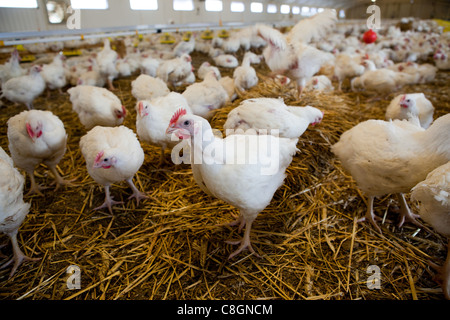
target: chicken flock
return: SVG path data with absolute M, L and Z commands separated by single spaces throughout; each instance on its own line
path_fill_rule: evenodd
M 328 9 L 310 18 L 301 20 L 287 34 L 267 25 L 259 24 L 236 31 L 228 37 L 205 41 L 195 32 L 168 51 L 151 39 L 135 43 L 132 37 L 125 38 L 126 54 L 122 56 L 113 49 L 109 39 L 104 39 L 102 49 L 69 59 L 57 53 L 42 66 L 36 64 L 27 69 L 22 68 L 17 50 L 12 51 L 9 61 L 0 66 L 1 97 L 15 104 L 18 112 L 6 122 L 10 156 L 1 148 L 0 166 L 3 174 L 11 179 L 1 179 L 0 230 L 11 238 L 15 256 L 2 267 L 14 262 L 11 277 L 23 260 L 31 260 L 20 251 L 16 238 L 17 232 L 30 207 L 23 197 L 25 182 L 17 169 L 25 171 L 30 179 L 29 194 L 43 195 L 43 191 L 34 178 L 34 168 L 41 163 L 47 165 L 54 177 L 56 186 L 77 184 L 63 179 L 56 168 L 66 151 L 67 135 L 62 121 L 50 111 L 35 110 L 34 100 L 48 89 L 69 95 L 73 110 L 87 132 L 81 137 L 79 146 L 91 178 L 105 188 L 105 202 L 94 211 L 106 208 L 112 215 L 113 207 L 121 204 L 110 197 L 110 185 L 124 180 L 128 183 L 138 204 L 141 200 L 151 201 L 150 197 L 136 187 L 132 179 L 143 163 L 145 156 L 141 144 L 146 143 L 162 148 L 159 166 L 168 161 L 164 152 L 180 143 L 188 146 L 193 179 L 205 193 L 232 205 L 240 211 L 238 219 L 230 223 L 246 229 L 230 259 L 246 249 L 258 255 L 252 246 L 250 234 L 253 221 L 270 203 L 277 189 L 284 183 L 286 171 L 297 152 L 298 139 L 311 126 L 319 124 L 327 115 L 312 106 L 287 106 L 282 98 L 261 97 L 244 100 L 229 113 L 223 128 L 226 133 L 224 138 L 216 136 L 209 121 L 217 110 L 229 104 L 261 81 L 271 81 L 283 86 L 294 85 L 294 95 L 299 102 L 304 91 L 326 92 L 349 90 L 374 92 L 374 98 L 396 91 L 407 85 L 432 82 L 439 70 L 449 70 L 450 36 L 431 23 L 426 32 L 411 31 L 403 32 L 394 26 L 388 27 L 374 44 L 363 44 L 357 31 L 337 25 L 336 11 Z M 405 200 L 404 194 L 413 191 L 412 197 L 421 202 L 419 216 L 445 237 L 450 237 L 449 161 L 450 157 L 450 114 L 434 119 L 434 107 L 423 93 L 397 95 L 386 108 L 386 118 L 364 121 L 342 134 L 341 139 L 330 148 L 369 199 L 365 218 L 381 233 L 373 207 L 373 198 L 387 194 L 397 194 L 400 205 L 400 226 L 406 222 L 422 225 Z M 115 92 L 114 79 L 139 74 L 131 84 L 131 94 L 136 100 L 136 133 L 122 124 L 129 113 Z M 204 61 L 198 70 L 194 70 L 190 54 L 195 50 L 207 54 L 216 64 Z M 450 256 L 442 270 L 444 296 L 450 299 Z M 253 66 L 265 62 L 272 72 L 268 78 L 260 79 Z M 222 77 L 218 67 L 233 68 L 233 77 Z M 240 65 L 234 54 L 240 49 L 246 51 Z M 184 92 L 176 92 L 180 86 L 185 86 Z M 262 56 L 252 52 L 262 50 Z M 61 91 L 68 86 L 67 94 Z

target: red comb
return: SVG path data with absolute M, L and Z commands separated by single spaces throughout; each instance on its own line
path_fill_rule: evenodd
M 103 156 L 104 155 L 104 151 L 100 151 L 97 155 L 94 160 L 94 163 L 98 163 Z
M 180 117 L 187 114 L 187 113 L 186 109 L 182 108 L 180 108 L 175 112 L 170 121 L 169 125 L 173 125 L 174 124 L 178 121 L 179 117 Z

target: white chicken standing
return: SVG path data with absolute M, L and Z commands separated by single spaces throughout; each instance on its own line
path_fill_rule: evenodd
M 223 107 L 229 99 L 228 93 L 220 83 L 216 77 L 214 71 L 209 71 L 203 81 L 189 85 L 182 94 L 186 99 L 193 113 L 209 120 L 212 117 L 214 110 Z
M 388 106 L 386 110 L 386 120 L 393 119 L 408 120 L 412 117 L 418 117 L 421 127 L 428 128 L 431 124 L 433 120 L 434 107 L 431 102 L 427 99 L 423 93 L 411 93 L 407 94 L 402 94 L 395 97 Z
M 119 98 L 113 93 L 105 88 L 95 87 L 97 86 L 80 85 L 70 88 L 68 91 L 73 110 L 77 113 L 80 121 L 87 130 L 89 130 L 98 125 L 103 126 L 116 126 L 122 124 L 127 113 L 125 106 L 121 102 Z
M 417 125 L 404 120 L 385 121 L 381 120 L 370 120 L 362 122 L 351 129 L 343 133 L 339 141 L 332 146 L 332 150 L 342 163 L 343 167 L 352 175 L 360 189 L 367 194 L 369 199 L 366 217 L 378 231 L 382 232 L 375 220 L 373 209 L 373 202 L 375 197 L 393 193 L 399 196 L 401 220 L 399 225 L 402 226 L 406 219 L 414 223 L 419 224 L 406 203 L 403 193 L 409 192 L 416 184 L 425 179 L 427 174 L 439 166 L 444 164 L 450 160 L 450 115 L 450 113 L 435 120 L 433 124 L 426 130 Z
M 42 69 L 40 66 L 36 65 L 30 68 L 29 74 L 9 79 L 2 87 L 2 94 L 0 98 L 4 97 L 9 100 L 16 103 L 22 103 L 26 105 L 29 110 L 33 109 L 33 102 L 37 97 L 43 93 L 46 87 L 45 81 L 40 73 Z
M 30 203 L 25 203 L 23 200 L 24 179 L 22 175 L 14 166 L 12 160 L 0 146 L 0 173 L 2 177 L 0 181 L 0 232 L 5 233 L 11 240 L 13 251 L 13 258 L 1 266 L 2 269 L 14 262 L 13 267 L 10 273 L 10 278 L 12 277 L 17 269 L 23 261 L 35 261 L 39 259 L 26 257 L 20 249 L 17 239 L 18 230 L 23 222 L 30 209 Z
M 247 90 L 257 85 L 259 80 L 255 69 L 250 65 L 252 57 L 251 52 L 247 52 L 243 58 L 242 64 L 236 68 L 233 73 L 233 77 L 235 82 L 235 87 L 237 94 L 241 96 Z
M 175 111 L 180 108 L 184 109 L 190 114 L 192 113 L 186 98 L 180 94 L 175 92 L 172 92 L 164 96 L 158 97 L 148 100 L 139 101 L 136 105 L 137 112 L 136 121 L 136 129 L 140 140 L 161 147 L 160 166 L 165 160 L 164 154 L 166 149 L 175 145 L 179 141 L 173 141 L 170 135 L 166 134 L 167 126 Z
M 436 231 L 449 239 L 448 243 L 447 258 L 442 268 L 432 264 L 438 271 L 441 278 L 443 291 L 446 299 L 450 299 L 450 162 L 447 163 L 435 169 L 427 175 L 426 179 L 415 186 L 411 191 L 411 199 L 420 201 L 419 213 L 421 218 L 432 226 Z
M 335 25 L 337 19 L 335 10 L 327 9 L 310 18 L 299 21 L 286 36 L 277 30 L 265 25 L 259 24 L 255 25 L 255 32 L 267 42 L 267 46 L 264 50 L 263 55 L 266 62 L 271 71 L 276 74 L 284 74 L 294 80 L 297 88 L 297 97 L 299 98 L 308 80 L 320 70 L 322 64 L 329 60 L 333 60 L 334 56 L 330 53 L 319 50 L 314 47 L 307 45 L 312 39 L 319 39 Z
M 131 91 L 132 94 L 138 101 L 143 100 L 147 100 L 161 96 L 167 95 L 170 91 L 165 82 L 159 78 L 156 78 L 145 74 L 141 74 L 134 80 L 131 83 L 132 90 Z
M 108 86 L 109 90 L 116 90 L 113 84 L 113 80 L 117 77 L 119 73 L 116 67 L 116 63 L 119 57 L 118 53 L 111 49 L 109 38 L 105 38 L 103 43 L 104 43 L 103 49 L 98 53 L 96 58 L 97 64 L 99 68 L 100 73 L 105 79 Z
M 9 149 L 13 160 L 16 166 L 26 171 L 30 177 L 31 183 L 31 187 L 28 194 L 36 193 L 42 195 L 34 177 L 34 170 L 36 166 L 42 163 L 48 166 L 54 177 L 57 188 L 61 185 L 67 184 L 70 182 L 63 179 L 58 172 L 56 167 L 64 155 L 66 150 L 67 135 L 62 121 L 50 111 L 36 110 L 24 111 L 10 118 L 7 123 L 8 125 L 7 134 L 9 142 Z
M 43 65 L 41 73 L 46 83 L 47 88 L 51 90 L 57 89 L 62 95 L 62 89 L 67 83 L 65 74 L 65 70 L 63 61 L 65 60 L 65 56 L 61 54 L 57 54 L 53 59 L 52 63 Z
M 180 109 L 174 115 L 167 129 L 167 133 L 172 133 L 181 138 L 191 140 L 191 163 L 194 179 L 203 191 L 228 203 L 239 209 L 240 215 L 234 224 L 240 223 L 239 231 L 245 224 L 245 233 L 243 239 L 234 244 L 240 244 L 239 248 L 228 257 L 232 258 L 247 248 L 254 254 L 250 239 L 250 233 L 252 225 L 258 214 L 266 208 L 270 203 L 276 190 L 283 184 L 285 177 L 285 170 L 289 166 L 296 151 L 297 139 L 280 138 L 270 135 L 232 135 L 223 139 L 215 137 L 208 121 L 202 117 L 186 114 L 186 110 Z
M 93 210 L 98 210 L 106 207 L 112 215 L 112 205 L 124 203 L 114 201 L 110 194 L 110 184 L 126 180 L 134 193 L 127 199 L 136 198 L 137 205 L 141 199 L 149 198 L 145 194 L 139 191 L 133 182 L 133 177 L 142 165 L 144 160 L 144 152 L 134 132 L 125 126 L 109 127 L 96 126 L 80 139 L 80 148 L 86 162 L 87 170 L 91 177 L 98 183 L 104 186 L 105 190 L 105 200 L 103 204 Z
M 245 132 L 250 129 L 256 130 L 267 130 L 267 134 L 277 134 L 281 137 L 286 138 L 299 138 L 307 129 L 310 124 L 313 125 L 320 123 L 323 117 L 323 112 L 316 108 L 309 106 L 303 107 L 291 106 L 287 106 L 281 98 L 255 98 L 242 101 L 240 105 L 229 112 L 224 127 L 226 135 Z
M 3 84 L 7 81 L 12 78 L 21 76 L 26 74 L 27 71 L 20 66 L 20 61 L 21 59 L 17 50 L 15 48 L 11 54 L 11 58 L 5 64 L 1 65 L 0 66 L 0 88 L 1 88 Z

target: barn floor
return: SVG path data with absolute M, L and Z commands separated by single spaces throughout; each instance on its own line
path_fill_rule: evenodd
M 92 211 L 104 201 L 104 190 L 90 178 L 78 146 L 79 140 L 85 132 L 71 106 L 68 96 L 52 92 L 48 99 L 45 93 L 35 101 L 35 109 L 50 110 L 64 122 L 69 137 L 66 155 L 59 165 L 60 172 L 68 179 L 76 179 L 73 184 L 55 192 L 51 188 L 44 190 L 45 197 L 33 196 L 24 199 L 32 203 L 30 212 L 19 231 L 19 244 L 26 255 L 42 258 L 36 262 L 25 262 L 9 280 L 10 267 L 0 270 L 0 299 L 106 299 L 346 299 L 394 299 L 444 299 L 441 289 L 434 280 L 435 272 L 427 263 L 431 260 L 441 264 L 445 258 L 447 240 L 438 234 L 407 224 L 400 229 L 387 222 L 382 224 L 383 236 L 367 223 L 356 223 L 366 210 L 366 199 L 330 151 L 330 146 L 337 141 L 342 133 L 365 119 L 383 119 L 386 106 L 393 97 L 402 92 L 424 92 L 436 108 L 435 118 L 450 112 L 450 73 L 440 71 L 433 83 L 409 86 L 369 104 L 370 93 L 351 93 L 347 82 L 342 92 L 326 94 L 305 93 L 299 101 L 295 101 L 292 89 L 279 87 L 265 78 L 269 71 L 263 62 L 257 69 L 261 80 L 259 85 L 248 92 L 245 97 L 283 97 L 288 105 L 312 105 L 326 112 L 322 123 L 308 129 L 298 143 L 299 152 L 288 169 L 285 183 L 276 193 L 272 202 L 255 220 L 252 231 L 253 245 L 261 259 L 245 251 L 229 261 L 228 256 L 235 248 L 224 241 L 241 237 L 236 228 L 217 226 L 235 219 L 237 211 L 226 203 L 206 195 L 194 182 L 189 165 L 158 164 L 160 148 L 142 143 L 146 156 L 145 161 L 135 178 L 138 187 L 152 197 L 136 206 L 135 200 L 127 201 L 131 191 L 124 182 L 110 188 L 115 199 L 126 202 L 123 206 L 115 206 L 113 216 L 107 211 Z M 131 82 L 136 76 L 115 80 L 117 94 L 129 111 L 124 124 L 135 130 L 135 100 L 131 94 Z M 8 118 L 25 109 L 4 101 L 0 116 L 0 145 L 9 153 L 6 132 Z M 398 208 L 395 198 L 387 196 L 375 200 L 375 210 L 377 214 L 395 222 Z M 81 290 L 68 290 L 66 269 L 72 265 L 79 266 L 81 274 Z M 211 121 L 213 128 L 222 129 L 227 113 L 242 100 L 238 98 L 230 105 L 218 111 Z M 381 288 L 369 289 L 367 281 L 372 274 L 367 268 L 374 265 L 381 271 Z M 41 166 L 36 169 L 37 182 L 47 186 L 52 180 L 46 167 Z M 200 53 L 193 53 L 193 65 L 197 68 L 207 57 Z M 1 263 L 12 257 L 11 248 L 8 244 L 0 250 L 7 256 Z M 221 68 L 222 76 L 231 75 L 231 70 Z M 0 234 L 0 244 L 9 240 Z M 417 212 L 417 204 L 410 203 L 412 209 Z M 29 180 L 27 176 L 25 190 L 29 189 Z

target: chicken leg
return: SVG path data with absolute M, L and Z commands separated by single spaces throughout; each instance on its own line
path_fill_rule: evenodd
M 140 200 L 149 198 L 147 195 L 139 191 L 135 185 L 132 180 L 132 178 L 130 178 L 126 180 L 127 182 L 130 186 L 133 191 L 133 194 L 127 199 L 136 198 L 137 205 L 138 205 Z
M 57 185 L 56 186 L 55 191 L 58 190 L 61 185 L 71 185 L 72 182 L 76 180 L 75 179 L 67 180 L 63 179 L 60 175 L 56 169 L 56 167 L 52 166 L 50 169 L 55 178 L 55 181 L 52 183 Z
M 30 178 L 30 182 L 31 184 L 30 189 L 26 195 L 27 196 L 29 196 L 33 194 L 36 194 L 40 196 L 44 196 L 41 191 L 41 190 L 45 188 L 40 186 L 36 183 L 34 175 L 34 170 L 27 171 L 27 172 Z
M 257 257 L 261 257 L 255 252 L 251 244 L 250 235 L 251 227 L 253 222 L 256 217 L 252 215 L 252 217 L 245 218 L 244 216 L 240 222 L 240 227 L 244 225 L 245 223 L 245 229 L 244 236 L 241 240 L 237 241 L 226 241 L 226 243 L 234 245 L 236 245 L 240 244 L 239 248 L 235 251 L 231 253 L 228 259 L 231 259 L 245 249 L 248 248 L 250 252 L 257 256 Z M 236 224 L 238 223 L 238 220 L 235 220 Z
M 403 194 L 402 193 L 398 193 L 397 195 L 399 203 L 400 203 L 400 221 L 398 226 L 400 227 L 404 224 L 405 220 L 414 224 L 422 228 L 426 228 L 417 220 L 415 220 L 421 216 L 412 213 L 407 204 Z
M 375 228 L 380 234 L 382 233 L 381 229 L 378 225 L 375 220 L 380 218 L 374 214 L 373 209 L 374 196 L 369 196 L 368 199 L 367 209 L 365 217 L 362 218 L 357 221 L 360 222 L 368 220 Z
M 112 205 L 119 204 L 123 204 L 123 202 L 119 201 L 114 201 L 110 195 L 109 185 L 105 185 L 107 186 L 104 186 L 105 190 L 105 199 L 104 203 L 100 206 L 93 209 L 94 210 L 98 210 L 107 207 L 111 215 L 113 213 L 112 210 Z
M 12 263 L 14 260 L 14 264 L 9 276 L 10 279 L 14 274 L 19 266 L 20 266 L 22 262 L 27 261 L 37 261 L 41 259 L 39 258 L 31 258 L 23 254 L 23 253 L 20 249 L 17 239 L 17 234 L 18 230 L 15 230 L 6 234 L 10 237 L 13 249 L 13 258 L 11 259 L 3 265 L 1 267 L 2 269 L 6 267 Z

